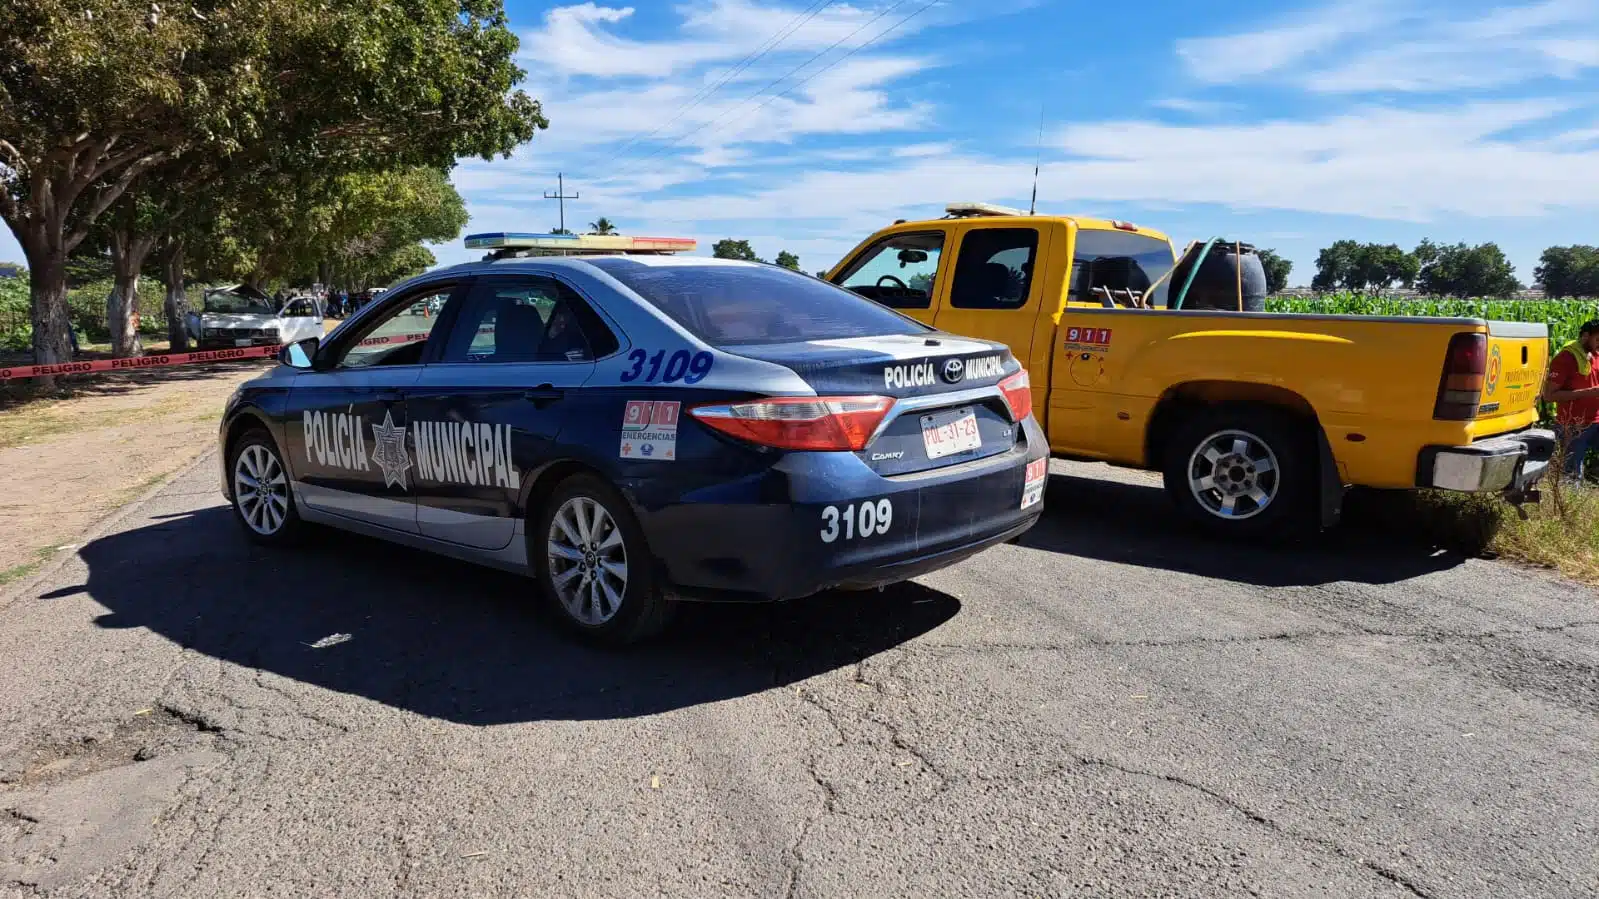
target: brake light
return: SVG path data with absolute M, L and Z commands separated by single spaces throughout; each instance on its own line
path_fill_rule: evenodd
M 1132 223 L 1113 219 L 1112 224 L 1115 229 L 1125 231 L 1131 231 L 1136 232 L 1139 227 Z
M 1434 419 L 1465 421 L 1475 419 L 1485 380 L 1487 360 L 1487 339 L 1485 334 L 1464 332 L 1455 334 L 1449 343 L 1435 405 Z
M 690 414 L 705 424 L 721 432 L 745 441 L 777 449 L 824 451 L 859 451 L 865 448 L 873 433 L 891 408 L 893 399 L 880 396 L 846 396 L 842 397 L 777 397 L 732 404 L 707 405 L 691 409 Z
M 1029 375 L 1025 368 L 1003 380 L 998 385 L 1011 411 L 1013 420 L 1019 422 L 1032 413 L 1032 398 Z

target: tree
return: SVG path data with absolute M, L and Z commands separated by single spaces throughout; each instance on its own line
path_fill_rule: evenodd
M 1320 250 L 1316 262 L 1317 272 L 1312 281 L 1311 287 L 1317 291 L 1329 291 L 1344 286 L 1352 279 L 1359 244 L 1352 240 L 1338 240 L 1328 247 Z
M 776 265 L 796 271 L 800 271 L 799 256 L 784 250 L 779 252 L 775 260 Z
M 1559 297 L 1588 298 L 1599 297 L 1599 247 L 1579 245 L 1548 247 L 1541 255 L 1539 266 L 1535 268 L 1534 275 L 1548 297 Z
M 550 230 L 549 233 L 555 235 L 570 235 L 574 233 L 571 230 L 559 227 Z
M 600 217 L 589 225 L 590 233 L 598 235 L 612 235 L 618 233 L 614 224 L 604 217 Z
M 1340 289 L 1360 291 L 1387 289 L 1397 283 L 1409 286 L 1415 281 L 1419 267 L 1418 260 L 1395 245 L 1366 244 L 1350 240 L 1339 240 L 1318 254 L 1317 273 L 1312 282 L 1312 288 L 1321 291 Z
M 747 240 L 736 240 L 729 238 L 717 241 L 713 246 L 713 256 L 717 258 L 750 261 L 764 261 L 759 258 Z
M 1425 239 L 1415 252 L 1420 268 L 1417 284 L 1422 292 L 1431 295 L 1464 298 L 1506 296 L 1519 290 L 1521 286 L 1513 274 L 1514 268 L 1497 245 L 1490 242 L 1471 247 L 1463 243 L 1452 245 L 1436 245 Z
M 395 0 L 382 4 L 344 0 L 200 0 L 168 10 L 134 0 L 15 0 L 0 7 L 0 195 L 0 212 L 28 257 L 36 361 L 61 362 L 70 352 L 65 299 L 64 259 L 88 237 L 90 227 L 151 170 L 167 161 L 211 157 L 243 170 L 341 172 L 420 164 L 446 168 L 459 156 L 505 153 L 547 125 L 538 104 L 514 87 L 524 74 L 512 63 L 517 45 L 499 0 Z
M 1292 262 L 1280 256 L 1272 249 L 1261 249 L 1256 252 L 1263 266 L 1267 281 L 1268 293 L 1277 293 L 1285 289 L 1288 285 L 1288 278 L 1293 266 Z

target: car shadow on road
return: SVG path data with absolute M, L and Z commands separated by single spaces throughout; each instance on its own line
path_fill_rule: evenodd
M 622 650 L 595 649 L 567 635 L 534 607 L 531 580 L 331 530 L 314 529 L 311 545 L 289 549 L 261 548 L 246 541 L 227 507 L 213 507 L 94 540 L 79 551 L 89 568 L 88 584 L 44 594 L 43 600 L 85 591 L 111 611 L 95 620 L 104 628 L 147 628 L 199 653 L 440 719 L 482 725 L 541 720 L 596 720 L 646 715 L 751 694 L 849 666 L 936 628 L 960 612 L 960 602 L 946 594 L 912 583 L 872 592 L 832 593 L 784 604 L 686 605 L 670 633 L 657 642 Z M 317 650 L 311 644 L 334 634 L 350 634 L 350 640 Z
M 1053 474 L 1046 489 L 1045 512 L 1039 523 L 1017 541 L 1021 545 L 1042 550 L 1268 587 L 1304 586 L 1338 582 L 1388 584 L 1455 567 L 1466 557 L 1443 549 L 1416 533 L 1405 533 L 1401 524 L 1383 518 L 1392 508 L 1379 497 L 1352 493 L 1341 525 L 1316 536 L 1280 545 L 1248 544 L 1205 537 L 1180 518 L 1161 486 Z

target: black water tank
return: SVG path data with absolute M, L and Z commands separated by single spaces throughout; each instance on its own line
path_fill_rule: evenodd
M 1218 239 L 1205 256 L 1182 304 L 1182 309 L 1238 311 L 1240 271 L 1242 275 L 1242 312 L 1264 312 L 1267 282 L 1262 262 L 1253 246 Z M 1193 269 L 1195 260 L 1204 249 L 1204 243 L 1198 243 L 1177 263 L 1170 280 L 1169 294 L 1173 302 Z

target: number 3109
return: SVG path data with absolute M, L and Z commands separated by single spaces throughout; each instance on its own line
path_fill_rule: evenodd
M 832 543 L 839 539 L 842 531 L 843 540 L 851 540 L 885 533 L 889 530 L 893 516 L 893 508 L 889 499 L 883 498 L 875 502 L 869 501 L 858 504 L 850 504 L 842 510 L 835 506 L 829 505 L 822 509 L 822 519 L 825 526 L 819 533 L 823 543 Z

